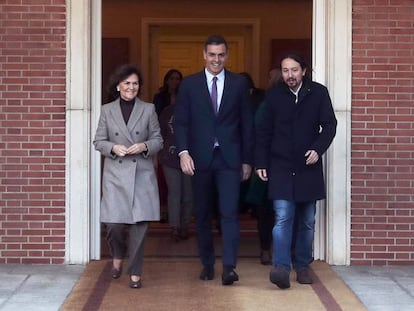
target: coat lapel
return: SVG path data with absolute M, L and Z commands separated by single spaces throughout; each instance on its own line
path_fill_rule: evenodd
M 201 104 L 205 106 L 207 113 L 213 117 L 216 115 L 214 111 L 208 86 L 208 82 L 204 71 L 201 71 L 198 76 L 199 80 L 197 83 L 201 86 L 202 96 L 199 98 L 205 98 L 204 102 Z
M 112 107 L 111 112 L 114 122 L 115 123 L 117 124 L 119 128 L 121 133 L 133 144 L 133 140 L 129 130 L 128 129 L 123 117 L 120 105 L 120 101 L 121 100 L 117 99 L 116 104 Z M 130 121 L 132 117 L 132 112 L 131 114 Z M 136 105 L 134 105 L 134 107 L 133 112 L 134 110 Z
M 127 125 L 127 128 L 128 130 L 131 134 L 136 126 L 137 122 L 139 122 L 144 111 L 144 107 L 142 102 L 137 98 L 136 100 Z M 131 138 L 132 140 L 132 135 Z

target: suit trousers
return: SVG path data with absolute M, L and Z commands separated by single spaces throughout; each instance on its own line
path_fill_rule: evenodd
M 239 169 L 229 168 L 222 155 L 220 148 L 216 148 L 214 152 L 212 163 L 208 169 L 202 170 L 196 170 L 193 179 L 193 184 L 198 247 L 200 259 L 203 265 L 214 265 L 215 261 L 214 244 L 213 234 L 211 224 L 215 201 L 213 193 L 216 192 L 220 220 L 222 233 L 222 258 L 223 266 L 236 267 L 239 242 L 240 238 L 240 229 L 238 203 L 239 198 L 241 173 Z
M 268 251 L 271 249 L 272 239 L 272 231 L 274 224 L 274 213 L 272 205 L 272 201 L 268 200 L 262 204 L 255 206 L 256 215 L 257 219 L 257 227 L 259 236 L 261 251 Z
M 107 235 L 106 237 L 113 259 L 123 259 L 126 253 L 127 245 L 128 243 L 128 262 L 127 273 L 130 275 L 141 275 L 142 271 L 145 239 L 148 229 L 148 222 L 138 222 L 133 224 L 105 223 L 107 230 Z

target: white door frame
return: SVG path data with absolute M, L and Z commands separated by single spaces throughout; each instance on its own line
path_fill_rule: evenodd
M 337 1 L 333 0 L 314 0 L 313 23 L 313 76 L 315 80 L 320 82 L 328 87 L 333 104 L 338 123 L 336 136 L 326 155 L 326 172 L 327 198 L 325 202 L 326 231 L 325 235 L 326 243 L 326 262 L 333 265 L 350 265 L 350 228 L 351 194 L 350 189 L 351 179 L 351 138 L 352 52 L 352 0 Z
M 101 167 L 99 154 L 93 149 L 92 141 L 99 116 L 101 104 L 101 0 L 67 0 L 67 49 L 66 168 L 66 264 L 87 264 L 91 259 L 100 259 L 100 233 L 99 212 Z M 351 86 L 352 0 L 337 1 L 333 0 L 314 0 L 313 11 L 313 79 L 326 85 L 330 92 L 338 122 L 337 135 L 326 156 L 327 198 L 322 205 L 317 222 L 326 222 L 326 232 L 317 232 L 315 250 L 319 253 L 314 257 L 323 258 L 330 264 L 347 266 L 350 262 L 350 198 Z M 318 243 L 318 239 L 326 239 L 326 243 Z

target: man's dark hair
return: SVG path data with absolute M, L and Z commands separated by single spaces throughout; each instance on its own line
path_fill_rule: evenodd
M 311 74 L 311 70 L 308 69 L 308 65 L 303 56 L 300 54 L 296 52 L 289 52 L 285 54 L 284 54 L 280 60 L 279 66 L 281 70 L 282 69 L 281 66 L 283 60 L 289 58 L 294 60 L 299 63 L 302 70 L 306 70 L 304 77 L 308 79 L 312 79 Z
M 210 45 L 217 45 L 224 44 L 227 52 L 228 48 L 228 46 L 227 42 L 224 38 L 223 36 L 219 35 L 212 35 L 207 38 L 205 42 L 205 50 L 207 50 L 207 46 Z
M 300 64 L 302 70 L 308 69 L 307 68 L 307 64 L 303 57 L 299 54 L 294 52 L 289 52 L 285 54 L 284 54 L 280 60 L 280 70 L 281 68 L 281 64 L 283 60 L 289 58 L 294 60 Z

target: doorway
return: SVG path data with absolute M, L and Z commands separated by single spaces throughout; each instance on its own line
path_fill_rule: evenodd
M 96 55 L 100 55 L 100 39 L 101 1 L 84 0 L 80 2 L 68 1 L 70 25 L 68 27 L 68 33 L 83 33 L 88 34 L 80 41 L 68 42 L 68 52 L 72 57 L 68 58 L 68 74 L 70 78 L 68 84 L 68 124 L 67 137 L 68 149 L 67 206 L 73 207 L 67 209 L 67 263 L 84 263 L 92 259 L 99 259 L 99 230 L 96 230 L 99 219 L 99 196 L 98 191 L 100 183 L 99 173 L 101 164 L 96 154 L 78 154 L 79 137 L 85 137 L 84 144 L 89 146 L 91 133 L 96 127 L 100 108 L 95 104 L 100 102 L 100 61 Z M 349 168 L 350 152 L 349 147 L 351 92 L 351 43 L 352 1 L 348 0 L 340 3 L 321 0 L 314 0 L 313 5 L 313 75 L 314 79 L 327 85 L 330 90 L 338 120 L 338 134 L 328 153 L 328 158 L 335 158 L 335 161 L 329 161 L 327 167 L 328 195 L 327 204 L 330 208 L 326 212 L 326 234 L 323 239 L 327 240 L 326 260 L 329 264 L 349 264 L 349 238 L 350 194 Z M 84 62 L 89 63 L 85 68 L 91 68 L 92 84 L 89 76 L 83 70 L 79 70 Z M 78 123 L 80 118 L 69 118 L 73 114 L 77 116 L 83 113 L 85 122 Z M 76 56 L 85 61 L 78 64 L 69 61 Z M 92 30 L 83 21 L 92 16 Z M 85 48 L 90 39 L 92 38 L 92 49 Z M 90 174 L 84 174 L 84 167 L 90 167 Z M 83 111 L 78 110 L 80 104 L 86 106 Z M 91 110 L 87 109 L 89 101 L 93 103 Z M 70 163 L 85 163 L 85 165 L 71 165 Z M 71 94 L 77 94 L 72 99 Z M 334 40 L 341 37 L 340 41 Z M 91 186 L 81 187 L 88 184 Z
M 204 68 L 204 61 L 202 57 L 202 51 L 205 39 L 209 33 L 219 33 L 225 36 L 229 49 L 229 57 L 225 68 L 235 72 L 249 71 L 256 79 L 259 73 L 258 66 L 260 57 L 252 58 L 245 57 L 254 53 L 254 46 L 259 43 L 259 19 L 237 19 L 233 18 L 221 19 L 206 18 L 201 20 L 196 20 L 192 18 L 143 18 L 141 31 L 142 35 L 141 42 L 142 49 L 141 60 L 143 72 L 149 82 L 145 93 L 155 94 L 162 83 L 164 75 L 169 69 L 174 68 L 180 70 L 184 76 L 200 71 Z
M 215 33 L 222 34 L 227 40 L 229 44 L 229 60 L 225 67 L 236 72 L 249 72 L 255 81 L 260 81 L 261 76 L 266 77 L 269 69 L 275 65 L 275 54 L 297 47 L 297 42 L 305 42 L 305 57 L 309 62 L 311 58 L 311 37 L 299 39 L 273 39 L 286 34 L 278 30 L 282 25 L 269 20 L 269 15 L 276 15 L 273 10 L 281 10 L 280 15 L 291 15 L 298 9 L 294 4 L 291 9 L 284 0 L 280 3 L 272 6 L 272 14 L 262 12 L 259 18 L 241 18 L 237 8 L 233 8 L 233 13 L 225 18 L 207 18 L 197 19 L 189 15 L 180 16 L 180 18 L 163 17 L 155 18 L 141 17 L 140 29 L 130 37 L 139 37 L 139 39 L 130 38 L 129 43 L 138 47 L 136 52 L 140 55 L 140 63 L 145 81 L 142 92 L 145 100 L 150 101 L 162 83 L 163 76 L 170 68 L 176 68 L 186 75 L 199 71 L 203 68 L 204 62 L 201 56 L 204 41 L 208 34 Z M 317 237 L 322 237 L 315 242 L 317 259 L 324 259 L 324 235 L 318 234 L 325 231 L 325 225 L 324 218 L 318 222 Z M 147 14 L 151 16 L 156 9 L 143 0 L 141 6 L 135 5 L 123 8 L 122 14 L 125 15 L 129 11 L 147 10 Z M 311 0 L 301 0 L 302 10 L 308 15 L 301 18 L 308 21 L 312 20 Z M 298 30 L 288 33 L 289 38 L 311 36 L 310 23 L 307 30 Z M 122 28 L 126 28 L 129 32 L 133 32 L 129 26 L 134 24 L 125 22 L 124 26 L 119 29 L 111 30 L 119 36 L 129 36 Z M 111 21 L 119 8 L 111 8 L 107 9 L 103 7 L 104 16 L 110 16 Z M 110 35 L 107 24 L 109 20 L 103 18 L 104 40 L 110 39 L 105 37 Z M 318 215 L 324 216 L 323 205 L 320 204 Z M 113 54 L 112 50 L 104 49 L 102 55 Z M 103 4 L 112 4 L 111 0 L 104 0 Z M 261 63 L 261 58 L 266 58 L 262 61 L 267 63 L 264 67 Z M 113 63 L 113 57 L 103 57 L 104 60 L 109 58 Z M 274 30 L 269 30 L 269 25 L 273 25 Z M 105 241 L 102 242 L 102 250 L 105 246 Z M 263 54 L 269 54 L 268 60 Z M 121 40 L 115 37 L 110 40 Z M 103 70 L 107 67 L 104 61 Z M 195 4 L 194 12 L 198 12 Z M 261 24 L 266 25 L 261 29 Z M 130 46 L 130 51 L 135 50 Z M 111 27 L 116 28 L 112 23 Z M 305 3 L 308 7 L 303 7 Z M 259 4 L 255 3 L 255 7 Z M 252 218 L 252 222 L 256 221 Z

